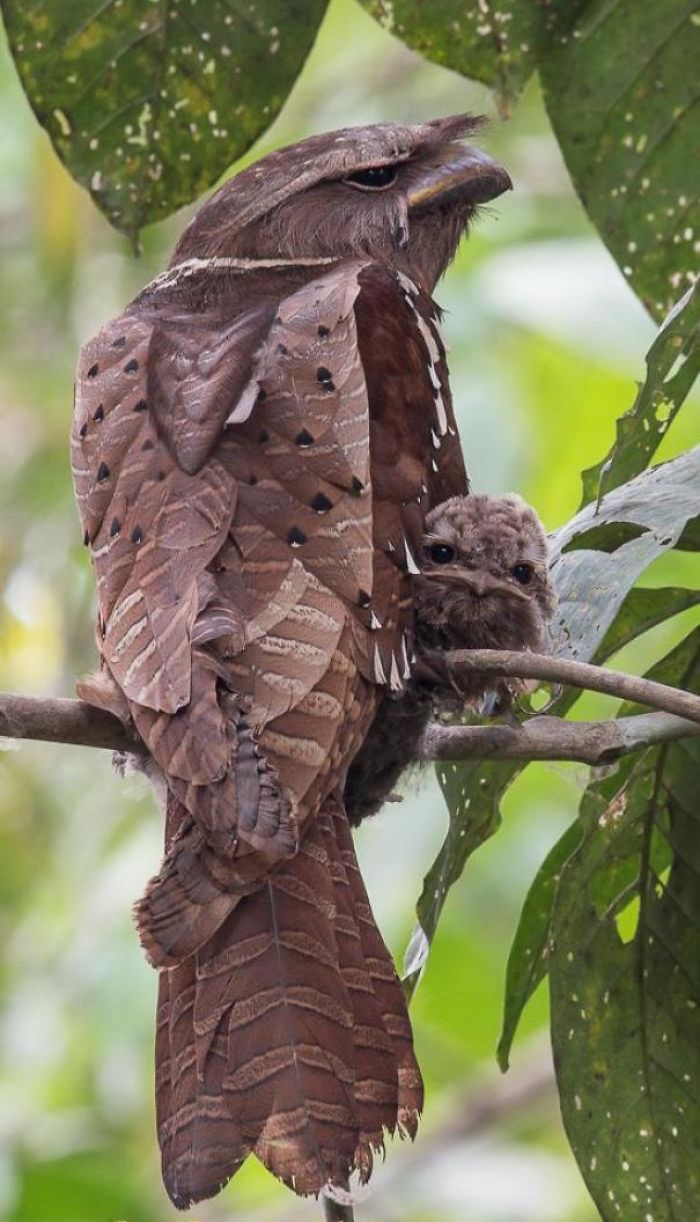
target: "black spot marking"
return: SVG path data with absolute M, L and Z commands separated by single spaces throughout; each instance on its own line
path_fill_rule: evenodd
M 287 540 L 290 546 L 300 546 L 307 542 L 307 537 L 305 533 L 302 529 L 295 525 L 288 531 Z
M 352 495 L 358 497 L 364 492 L 365 485 L 355 476 L 353 476 L 350 490 Z
M 263 387 L 259 387 L 257 398 L 257 402 L 263 402 L 267 397 L 267 392 Z
M 262 429 L 259 434 L 258 439 L 259 443 L 264 444 L 269 441 L 269 435 L 266 429 Z
M 325 513 L 333 508 L 333 502 L 320 490 L 314 497 L 310 503 L 310 507 L 317 513 Z
M 288 350 L 286 346 L 282 343 L 278 343 L 276 350 L 278 354 L 283 355 L 283 356 L 288 354 Z
M 248 484 L 251 486 L 255 486 L 258 482 L 258 477 L 252 472 L 248 477 Z
M 141 527 L 137 525 L 134 528 L 131 534 L 131 541 L 135 544 L 140 544 L 143 540 L 143 532 Z
M 365 608 L 369 606 L 371 602 L 371 596 L 367 591 L 360 589 L 358 593 L 357 601 L 357 605 L 362 608 Z
M 303 448 L 310 446 L 314 443 L 314 438 L 304 427 L 297 435 L 294 442 L 299 446 Z
M 110 474 L 110 470 L 107 464 L 103 460 L 98 467 L 96 478 L 98 483 L 102 483 L 108 479 Z
M 101 402 L 93 414 L 93 419 L 97 422 L 102 422 L 104 419 L 104 410 L 103 405 Z
M 115 536 L 120 533 L 121 528 L 121 524 L 118 518 L 114 517 L 111 523 L 109 532 L 111 537 Z
M 152 439 L 147 439 L 142 446 L 142 451 L 149 451 L 154 449 L 154 443 Z
M 326 338 L 330 333 L 330 328 L 323 325 L 319 325 L 317 333 L 320 338 Z
M 166 472 L 162 471 L 164 470 L 159 470 L 157 474 L 157 480 L 160 482 L 164 481 L 166 477 Z
M 89 533 L 86 529 L 83 536 L 83 544 L 84 546 L 88 546 L 89 542 L 90 542 Z
M 87 433 L 87 421 L 79 428 L 79 436 L 84 439 Z
M 141 398 L 134 405 L 132 410 L 135 412 L 143 412 L 147 411 L 148 407 L 148 403 L 145 399 Z
M 96 377 L 99 371 L 99 366 L 96 362 L 88 369 L 87 373 L 87 377 L 91 379 Z
M 322 366 L 317 369 L 317 381 L 323 386 L 324 390 L 331 392 L 335 389 L 332 372 L 326 367 Z
M 112 347 L 116 349 L 120 349 L 125 347 L 126 343 L 126 336 L 120 336 L 112 342 Z
M 124 373 L 133 373 L 137 371 L 139 367 L 139 362 L 135 358 L 131 358 L 124 367 Z

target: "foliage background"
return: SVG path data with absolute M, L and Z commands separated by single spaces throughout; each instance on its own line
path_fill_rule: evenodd
M 176 1216 L 160 1187 L 152 1112 L 152 1032 L 155 979 L 141 957 L 128 911 L 159 859 L 161 828 L 150 797 L 135 777 L 121 782 L 101 753 L 32 744 L 0 755 L 0 1216 L 11 1222 L 170 1222 Z M 612 442 L 614 418 L 630 404 L 655 329 L 591 227 L 571 186 L 533 81 L 508 124 L 495 123 L 484 139 L 512 173 L 516 191 L 488 210 L 441 287 L 456 407 L 475 488 L 523 493 L 553 529 L 573 514 L 580 499 L 579 471 L 598 460 Z M 137 262 L 61 167 L 32 117 L 3 45 L 0 62 L 0 349 L 0 689 L 71 695 L 75 676 L 92 665 L 92 585 L 73 507 L 67 448 L 73 366 L 80 344 L 162 266 L 183 216 L 145 231 L 145 256 Z M 592 1222 L 596 1218 L 563 1137 L 552 1090 L 540 1090 L 535 1104 L 509 1112 L 465 1142 L 454 1135 L 465 1100 L 490 1092 L 507 954 L 524 893 L 539 863 L 576 811 L 586 772 L 576 765 L 529 766 L 506 799 L 504 829 L 476 856 L 450 898 L 413 1009 L 418 1051 L 428 1084 L 423 1139 L 444 1131 L 444 1148 L 424 1161 L 412 1150 L 393 1147 L 362 1218 L 418 1222 Z M 332 0 L 316 46 L 281 115 L 248 159 L 314 131 L 384 119 L 415 120 L 467 109 L 494 115 L 489 92 L 413 55 L 374 24 L 353 0 Z M 421 879 L 442 839 L 446 815 L 432 778 L 415 775 L 402 804 L 391 807 L 358 837 L 361 861 L 380 924 L 399 960 L 407 941 Z M 201 1222 L 235 1216 L 243 1222 L 318 1218 L 319 1205 L 296 1201 L 250 1161 L 224 1195 L 194 1211 Z M 546 1059 L 547 998 L 542 989 L 527 1011 L 513 1058 L 515 1074 Z M 699 617 L 690 612 L 648 635 L 615 661 L 636 671 L 667 651 Z M 645 575 L 646 585 L 694 584 L 690 556 L 666 556 Z M 698 441 L 692 407 L 686 407 L 661 444 L 660 460 Z M 607 714 L 613 705 L 590 695 L 577 704 L 576 717 Z

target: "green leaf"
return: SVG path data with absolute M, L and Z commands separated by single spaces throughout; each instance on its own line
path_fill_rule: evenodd
M 657 1222 L 695 1222 L 700 1194 L 700 826 L 696 799 L 700 760 L 700 741 L 691 738 L 624 759 L 618 768 L 595 780 L 584 796 L 580 814 L 585 839 L 562 869 L 552 917 L 550 967 L 552 1036 L 563 1118 L 574 1153 L 604 1222 L 637 1222 L 648 1214 Z M 651 678 L 700 691 L 700 630 L 695 631 L 651 672 Z
M 538 25 L 536 12 L 532 4 L 509 0 L 502 3 L 472 2 L 456 6 L 452 0 L 437 0 L 429 6 L 419 0 L 361 0 L 365 8 L 385 27 L 413 49 L 432 61 L 457 71 L 496 89 L 505 110 L 517 98 L 535 67 L 534 56 Z
M 647 588 L 641 587 L 630 590 L 615 619 L 606 634 L 594 661 L 600 663 L 614 654 L 645 632 L 684 611 L 700 604 L 700 590 L 677 588 Z
M 28 100 L 71 174 L 86 188 L 112 224 L 134 240 L 142 226 L 165 216 L 197 197 L 268 127 L 280 109 L 314 41 L 328 0 L 247 0 L 244 6 L 225 0 L 207 0 L 207 4 L 88 0 L 58 3 L 47 0 L 0 0 L 12 51 Z
M 509 1054 L 521 1015 L 530 997 L 547 973 L 551 918 L 562 867 L 581 840 L 581 827 L 575 822 L 553 847 L 537 873 L 526 898 L 508 959 L 502 1030 L 497 1051 L 500 1066 L 505 1071 L 508 1067 Z M 700 591 L 666 588 L 649 589 L 639 588 L 630 591 L 593 660 L 599 664 L 650 629 L 691 607 L 700 604 Z M 557 700 L 555 711 L 560 714 L 572 705 L 580 693 L 568 692 L 564 694 L 566 705 Z
M 700 372 L 700 284 L 695 284 L 674 307 L 660 329 L 647 355 L 647 378 L 640 387 L 633 406 L 617 420 L 615 442 L 605 458 L 582 473 L 583 494 L 582 507 L 594 500 L 598 501 L 607 492 L 640 473 L 649 463 L 667 430 L 692 388 Z
M 449 830 L 438 855 L 424 880 L 423 889 L 416 908 L 418 921 L 407 950 L 404 965 L 404 988 L 407 996 L 411 996 L 417 984 L 450 887 L 458 880 L 470 855 L 496 832 L 501 823 L 500 802 L 505 790 L 524 765 L 508 763 L 494 764 L 481 761 L 467 761 L 436 765 L 436 771 L 449 813 Z
M 574 822 L 554 845 L 537 873 L 526 898 L 508 960 L 502 1029 L 497 1049 L 498 1063 L 504 1072 L 508 1069 L 510 1051 L 520 1018 L 527 1002 L 547 974 L 549 949 L 551 914 L 562 868 L 581 841 L 581 827 Z
M 695 0 L 661 0 L 651 5 L 634 0 L 590 0 L 571 31 L 552 41 L 539 60 L 548 112 L 575 186 L 584 206 L 629 282 L 654 316 L 663 319 L 689 280 L 699 231 L 700 159 L 689 151 L 697 146 L 697 66 L 700 55 L 700 27 Z

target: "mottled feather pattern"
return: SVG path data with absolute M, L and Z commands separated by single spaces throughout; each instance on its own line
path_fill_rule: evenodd
M 341 815 L 319 814 L 371 724 L 380 686 L 400 690 L 409 676 L 412 507 L 428 506 L 434 428 L 426 426 L 426 409 L 434 411 L 434 386 L 425 373 L 426 347 L 406 285 L 382 269 L 361 285 L 362 263 L 317 278 L 278 308 L 255 358 L 255 396 L 244 418 L 224 425 L 216 449 L 199 472 L 183 472 L 160 443 L 158 470 L 143 466 L 149 414 L 141 406 L 125 424 L 91 441 L 87 461 L 110 464 L 111 504 L 96 477 L 85 485 L 97 532 L 92 560 L 110 585 L 103 607 L 105 663 L 129 699 L 137 727 L 169 781 L 172 810 L 169 854 L 136 910 L 142 937 L 151 961 L 171 968 L 161 987 L 159 1106 L 166 1182 L 175 1200 L 190 1200 L 204 1191 L 189 1176 L 228 1178 L 251 1149 L 300 1192 L 318 1191 L 327 1180 L 343 1184 L 354 1165 L 366 1177 L 386 1127 L 414 1131 L 422 1096 L 401 992 L 373 921 Z M 297 1013 L 306 1093 L 318 1078 L 318 1101 L 278 1099 L 247 1061 L 245 1034 L 259 1047 L 267 1005 L 252 991 L 249 1029 L 236 997 L 213 1004 L 211 955 L 223 954 L 230 988 L 243 987 L 244 977 L 230 947 L 245 953 L 245 931 L 258 918 L 274 956 L 304 953 L 286 941 L 304 863 L 316 849 L 322 858 L 313 865 L 330 890 L 326 914 L 327 961 L 317 957 L 328 990 L 328 963 L 338 965 L 326 1009 L 317 988 L 311 1007 L 286 999 L 274 1076 L 289 1091 L 289 1005 Z M 357 334 L 362 294 L 390 298 L 402 332 L 402 360 L 381 373 L 371 409 Z M 120 569 L 100 551 L 101 535 L 119 497 L 124 522 L 139 512 L 143 535 Z M 179 662 L 180 639 L 189 687 L 156 698 L 147 659 L 167 650 L 171 664 Z M 370 438 L 376 425 L 389 439 L 396 428 L 411 436 L 408 459 L 370 471 Z M 215 1012 L 237 1032 L 234 1046 L 197 1025 L 190 998 L 210 1024 Z M 83 375 L 77 436 L 100 383 Z M 335 1048 L 345 1041 L 347 1057 L 315 1064 L 319 1048 Z M 98 365 L 113 329 L 84 358 Z M 281 903 L 282 940 L 269 932 Z M 398 399 L 414 410 L 407 421 L 398 412 Z M 198 1153 L 196 1170 L 190 1155 L 193 1125 Z M 188 434 L 182 425 L 171 443 L 183 445 Z M 126 410 L 122 384 L 111 392 Z M 210 1134 L 226 1133 L 227 1152 Z M 240 1144 L 230 1141 L 234 1116 Z M 316 1026 L 302 1038 L 310 1014 Z M 261 979 L 270 975 L 268 950 Z
M 151 756 L 145 770 L 166 783 L 166 857 L 135 910 L 147 957 L 161 969 L 156 1040 L 157 1119 L 166 1188 L 179 1208 L 216 1193 L 251 1151 L 300 1194 L 346 1188 L 353 1170 L 366 1179 L 387 1131 L 415 1132 L 423 1095 L 403 995 L 368 905 L 341 801 L 349 765 L 370 732 L 381 701 L 398 696 L 410 681 L 413 638 L 411 583 L 426 514 L 440 501 L 468 491 L 450 400 L 438 314 L 430 294 L 479 203 L 507 188 L 508 177 L 484 155 L 459 143 L 477 124 L 467 115 L 406 127 L 385 125 L 313 138 L 245 170 L 206 202 L 184 231 L 170 266 L 86 346 L 79 367 L 73 445 L 76 494 L 97 580 L 100 673 L 82 684 L 86 697 L 134 722 Z M 392 164 L 389 193 L 367 193 L 355 174 L 378 163 Z

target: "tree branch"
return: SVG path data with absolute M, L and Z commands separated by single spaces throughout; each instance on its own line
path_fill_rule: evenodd
M 423 760 L 472 759 L 572 760 L 595 765 L 609 763 L 634 750 L 660 743 L 700 734 L 700 724 L 668 713 L 658 712 L 598 722 L 573 722 L 554 717 L 537 716 L 520 725 L 449 726 L 429 725 L 418 750 Z M 110 713 L 78 700 L 0 694 L 0 737 L 36 740 L 144 754 L 145 748 L 135 732 Z
M 426 677 L 432 674 L 446 675 L 458 690 L 460 674 L 481 673 L 541 680 L 592 690 L 658 709 L 676 716 L 700 723 L 700 696 L 647 679 L 591 664 L 534 653 L 502 650 L 475 649 L 441 653 L 425 653 Z M 414 674 L 420 677 L 422 667 L 420 659 Z
M 499 760 L 572 760 L 596 766 L 608 764 L 635 750 L 685 737 L 700 735 L 700 724 L 661 711 L 607 721 L 581 722 L 566 721 L 556 717 L 535 717 L 521 725 L 453 726 L 428 725 L 418 749 L 420 758 L 426 760 L 494 759 Z
M 112 714 L 82 701 L 62 698 L 29 697 L 12 694 L 0 694 L 0 736 L 18 739 L 30 739 L 145 754 L 145 749 L 139 737 Z

